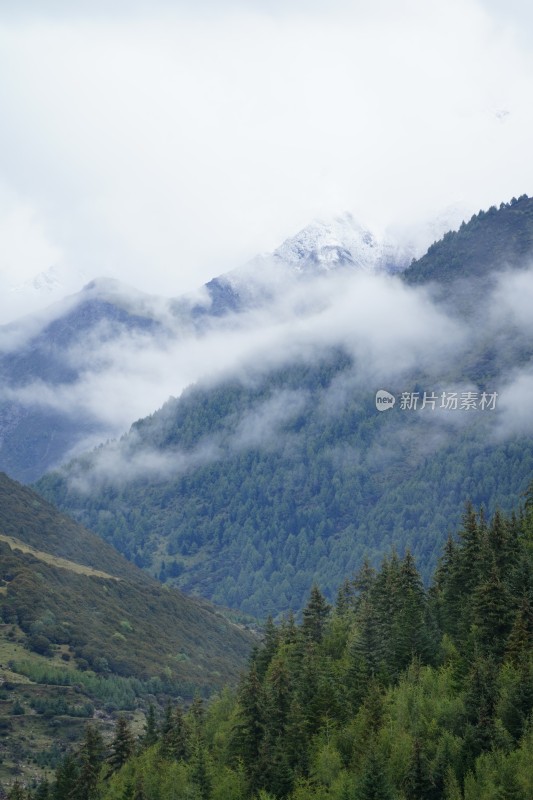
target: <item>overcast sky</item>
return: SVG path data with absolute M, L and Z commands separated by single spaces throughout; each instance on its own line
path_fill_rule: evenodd
M 52 266 L 89 278 L 108 274 L 143 290 L 175 296 L 261 252 L 270 250 L 313 218 L 349 210 L 374 229 L 426 219 L 454 202 L 481 209 L 533 190 L 533 37 L 533 19 L 526 3 L 491 0 L 377 0 L 363 2 L 282 0 L 166 2 L 0 0 L 0 290 L 0 315 L 9 318 L 7 286 L 25 281 Z

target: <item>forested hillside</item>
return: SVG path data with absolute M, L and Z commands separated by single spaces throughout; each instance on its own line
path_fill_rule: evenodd
M 118 800 L 128 796 L 148 800 L 234 800 L 288 798 L 295 800 L 527 800 L 533 796 L 533 581 L 533 485 L 520 515 L 505 516 L 498 511 L 490 518 L 468 506 L 457 535 L 449 537 L 430 588 L 425 590 L 411 553 L 387 555 L 378 571 L 366 564 L 342 585 L 333 608 L 315 585 L 299 622 L 289 615 L 278 627 L 268 623 L 263 646 L 256 650 L 236 692 L 225 691 L 206 710 L 197 700 L 187 713 L 172 706 L 158 722 L 149 714 L 143 738 L 135 743 L 125 719 L 118 724 L 113 738 L 104 742 L 93 728 L 87 730 L 84 748 L 61 765 L 52 784 L 43 784 L 30 794 L 33 799 Z M 17 785 L 10 791 L 10 800 L 22 800 L 26 793 Z
M 367 556 L 375 565 L 389 547 L 411 548 L 425 579 L 429 578 L 448 530 L 459 522 L 461 505 L 467 497 L 493 511 L 497 504 L 510 511 L 515 494 L 524 490 L 533 468 L 533 445 L 524 437 L 493 441 L 494 419 L 489 412 L 470 419 L 462 429 L 437 422 L 431 412 L 378 414 L 374 407 L 374 393 L 359 388 L 349 358 L 338 354 L 312 367 L 295 367 L 272 374 L 252 387 L 234 381 L 212 389 L 193 388 L 178 401 L 170 401 L 159 413 L 136 424 L 129 438 L 120 444 L 116 475 L 100 481 L 91 456 L 72 465 L 70 473 L 48 475 L 38 483 L 38 490 L 96 532 L 139 565 L 187 590 L 258 616 L 301 607 L 315 577 L 331 599 L 346 571 L 356 569 Z M 172 456 L 176 449 L 190 467 L 176 474 L 142 475 L 143 448 Z M 248 442 L 240 440 L 243 419 L 266 419 L 283 404 L 285 409 L 270 433 Z M 120 464 L 141 459 L 139 474 L 130 481 L 120 482 Z M 211 459 L 208 448 L 217 450 Z
M 404 272 L 403 277 L 409 284 L 422 284 L 434 279 L 440 284 L 448 285 L 458 280 L 478 278 L 486 282 L 492 272 L 507 266 L 525 265 L 531 257 L 533 249 L 533 198 L 524 195 L 517 199 L 513 198 L 509 203 L 502 203 L 498 209 L 494 206 L 473 216 L 468 223 L 463 222 L 459 230 L 445 234 L 442 240 L 433 244 L 426 253 Z
M 395 545 L 402 556 L 408 546 L 415 557 L 424 580 L 428 581 L 449 530 L 459 523 L 461 505 L 469 498 L 492 513 L 498 506 L 509 512 L 518 493 L 524 491 L 533 467 L 533 439 L 530 421 L 516 400 L 529 392 L 533 359 L 529 298 L 533 281 L 526 259 L 533 254 L 533 200 L 524 197 L 475 216 L 456 233 L 448 234 L 400 277 L 324 285 L 324 297 L 300 295 L 301 305 L 317 303 L 319 311 L 294 317 L 279 352 L 263 354 L 232 374 L 200 382 L 147 418 L 138 421 L 120 441 L 108 443 L 37 482 L 39 492 L 115 546 L 122 553 L 160 579 L 223 604 L 259 616 L 301 608 L 314 579 L 331 601 L 346 571 L 357 569 L 366 557 L 377 567 L 383 553 Z M 481 397 L 484 391 L 499 399 L 493 408 L 441 410 L 440 398 L 453 393 Z M 398 402 L 385 415 L 376 410 L 375 396 L 381 388 L 393 393 Z M 421 399 L 415 410 L 400 406 L 403 393 Z M 359 295 L 367 291 L 376 313 L 369 314 Z M 424 393 L 439 400 L 422 409 Z M 407 333 L 418 324 L 416 336 Z

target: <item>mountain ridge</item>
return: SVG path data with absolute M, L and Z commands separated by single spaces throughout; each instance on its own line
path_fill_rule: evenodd
M 489 384 L 511 385 L 516 372 L 529 369 L 533 359 L 529 328 L 518 329 L 504 314 L 491 329 L 478 326 L 479 317 L 453 320 L 461 335 L 439 362 L 436 337 L 429 336 L 422 352 L 420 335 L 409 341 L 419 354 L 411 365 L 401 366 L 405 354 L 394 326 L 383 347 L 388 372 L 381 375 L 369 353 L 381 339 L 360 340 L 375 328 L 373 317 L 362 330 L 356 324 L 352 350 L 344 343 L 300 356 L 292 340 L 284 364 L 257 370 L 256 377 L 228 379 L 218 385 L 200 384 L 132 427 L 132 433 L 110 449 L 87 455 L 59 473 L 42 478 L 37 488 L 109 540 L 125 538 L 133 556 L 146 568 L 179 585 L 249 613 L 277 613 L 299 608 L 316 574 L 332 597 L 339 576 L 356 568 L 367 555 L 375 564 L 386 549 L 411 547 L 426 578 L 430 574 L 436 549 L 443 541 L 453 513 L 469 497 L 492 512 L 498 504 L 508 511 L 509 499 L 525 489 L 533 467 L 533 443 L 529 434 L 498 434 L 510 423 L 506 405 L 494 414 L 460 415 L 402 410 L 399 399 L 409 385 L 421 400 L 425 389 L 435 389 L 431 394 L 494 391 Z M 529 242 L 533 231 L 532 200 L 520 199 L 518 215 L 509 215 L 505 206 L 497 227 L 501 254 L 507 237 Z M 393 276 L 379 288 L 394 286 L 390 307 L 406 299 L 406 321 L 394 320 L 399 328 L 428 313 L 428 289 L 420 293 Z M 424 277 L 438 282 L 442 253 L 450 241 L 468 235 L 471 254 L 485 231 L 476 218 L 430 251 L 432 273 Z M 399 398 L 394 410 L 380 415 L 375 406 L 374 393 L 385 386 Z M 434 302 L 426 319 L 432 325 L 447 309 Z M 462 279 L 478 262 L 449 267 Z M 127 482 L 119 479 L 133 461 L 140 466 Z M 496 465 L 504 461 L 510 468 L 495 481 Z M 156 463 L 160 472 L 143 471 L 142 464 Z M 525 228 L 521 236 L 515 231 L 515 222 Z M 400 504 L 400 519 L 393 511 Z M 101 520 L 103 510 L 112 517 Z

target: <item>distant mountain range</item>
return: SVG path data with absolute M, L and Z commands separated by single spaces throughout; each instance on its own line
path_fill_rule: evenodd
M 403 270 L 438 230 L 442 234 L 453 223 L 460 224 L 461 211 L 455 207 L 415 236 L 405 232 L 380 239 L 348 214 L 326 221 L 316 221 L 282 244 L 273 254 L 260 256 L 240 268 L 210 281 L 195 294 L 172 300 L 150 296 L 110 279 L 94 279 L 81 291 L 0 329 L 0 468 L 17 479 L 27 482 L 90 446 L 123 433 L 139 414 L 129 416 L 126 408 L 114 419 L 102 413 L 97 394 L 104 391 L 105 374 L 124 370 L 124 360 L 135 374 L 137 355 L 153 351 L 158 359 L 174 343 L 205 336 L 206 332 L 216 334 L 217 327 L 246 326 L 242 318 L 246 312 L 271 308 L 298 286 L 339 271 L 392 272 Z M 57 297 L 67 278 L 53 270 L 26 285 L 12 290 Z M 170 393 L 159 395 L 159 406 Z M 180 387 L 179 382 L 170 388 L 175 394 Z M 152 395 L 158 381 L 152 379 Z M 147 405 L 144 414 L 154 409 Z M 256 328 L 257 319 L 249 323 Z
M 508 511 L 533 474 L 533 430 L 527 397 L 533 386 L 532 299 L 533 201 L 525 196 L 477 215 L 436 244 L 399 276 L 318 266 L 320 275 L 299 285 L 291 303 L 278 303 L 280 325 L 234 370 L 205 380 L 133 425 L 128 435 L 82 456 L 62 470 L 40 479 L 37 489 L 159 578 L 256 616 L 300 608 L 314 579 L 333 596 L 342 576 L 359 566 L 366 555 L 376 563 L 391 547 L 412 549 L 427 579 L 448 530 L 458 524 L 458 510 L 468 498 L 492 512 L 498 505 Z M 377 390 L 388 390 L 396 404 L 381 414 L 375 403 Z M 324 262 L 337 264 L 348 256 L 334 247 Z M 317 256 L 303 263 L 321 264 Z

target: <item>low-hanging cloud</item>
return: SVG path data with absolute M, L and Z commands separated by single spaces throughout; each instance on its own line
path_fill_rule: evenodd
M 97 448 L 91 453 L 72 463 L 68 474 L 69 486 L 76 491 L 84 493 L 106 484 L 122 486 L 138 479 L 157 481 L 173 478 L 189 470 L 228 458 L 233 454 L 252 449 L 278 450 L 287 447 L 287 435 L 280 436 L 283 426 L 303 410 L 308 399 L 306 392 L 281 390 L 247 410 L 239 420 L 231 419 L 223 420 L 218 432 L 204 437 L 193 447 L 186 450 L 177 446 L 168 446 L 160 450 L 151 443 L 157 436 L 156 427 L 164 428 L 164 418 L 151 421 L 149 443 L 134 427 L 127 436 Z
M 500 413 L 497 426 L 495 430 L 495 435 L 499 440 L 514 436 L 529 436 L 533 434 L 533 366 L 530 366 L 520 371 L 515 371 L 511 378 L 502 389 L 498 400 Z
M 492 294 L 489 307 L 492 321 L 501 327 L 505 325 L 513 325 L 523 334 L 530 336 L 533 331 L 533 264 L 526 269 L 516 270 L 507 270 L 498 276 L 497 282 Z
M 254 286 L 253 270 L 245 275 L 251 310 L 220 317 L 205 315 L 195 320 L 190 311 L 197 302 L 192 297 L 180 304 L 178 317 L 172 315 L 172 304 L 132 293 L 121 299 L 121 287 L 114 287 L 116 303 L 121 300 L 132 314 L 142 308 L 158 324 L 140 331 L 101 324 L 76 341 L 63 356 L 67 364 L 78 370 L 78 379 L 62 384 L 34 381 L 22 386 L 1 386 L 0 400 L 51 409 L 76 419 L 85 418 L 101 427 L 101 440 L 122 435 L 136 419 L 146 417 L 193 383 L 211 387 L 229 378 L 260 387 L 265 374 L 291 363 L 314 363 L 339 348 L 351 358 L 353 367 L 340 373 L 314 400 L 325 417 L 338 415 L 357 391 L 372 400 L 377 389 L 410 390 L 413 375 L 426 376 L 428 391 L 475 391 L 479 388 L 462 375 L 458 384 L 456 366 L 489 343 L 499 352 L 500 364 L 514 363 L 517 323 L 522 320 L 527 334 L 526 304 L 533 283 L 530 271 L 502 273 L 475 320 L 464 319 L 436 303 L 428 289 L 406 285 L 399 277 L 347 269 L 311 277 L 295 276 L 295 272 L 274 270 L 270 282 L 267 261 Z M 177 450 L 163 453 L 145 445 L 130 449 L 115 445 L 97 455 L 93 470 L 125 481 L 146 470 L 153 476 L 173 474 L 250 447 L 277 447 L 285 423 L 304 412 L 309 399 L 305 391 L 283 391 L 260 402 L 219 439 L 215 436 L 202 442 L 194 453 Z M 501 373 L 487 391 L 498 391 L 500 398 L 493 431 L 508 432 L 527 428 L 526 415 L 514 413 L 514 398 L 529 387 L 527 375 Z M 427 418 L 422 441 L 410 449 L 420 457 L 447 443 L 450 433 L 467 422 L 467 413 L 441 413 L 438 409 Z M 94 424 L 89 438 L 76 444 L 72 457 L 95 443 Z M 402 439 L 383 442 L 383 449 L 402 451 Z M 207 312 L 210 301 L 204 290 L 200 303 Z M 371 457 L 380 459 L 378 441 Z M 348 449 L 341 457 L 350 460 Z M 514 419 L 510 428 L 503 422 Z
M 139 333 L 123 332 L 119 337 L 109 338 L 106 328 L 93 330 L 92 335 L 74 344 L 66 360 L 81 371 L 77 381 L 58 385 L 40 381 L 17 388 L 2 386 L 0 398 L 45 407 L 73 415 L 85 414 L 101 422 L 106 431 L 124 432 L 134 420 L 150 414 L 171 396 L 178 396 L 186 386 L 201 380 L 204 384 L 215 383 L 233 374 L 246 382 L 288 362 L 301 360 L 311 362 L 332 348 L 341 347 L 354 358 L 360 379 L 374 382 L 389 379 L 416 366 L 435 369 L 460 349 L 464 340 L 464 332 L 460 324 L 450 320 L 434 306 L 424 291 L 407 288 L 398 279 L 357 273 L 333 276 L 295 283 L 287 281 L 287 292 L 278 291 L 274 301 L 265 308 L 210 321 L 199 332 L 178 326 L 174 332 Z
M 478 209 L 531 189 L 527 168 L 530 145 L 533 66 L 508 2 L 505 13 L 492 2 L 457 0 L 443 4 L 422 0 L 365 2 L 241 2 L 95 2 L 41 4 L 28 0 L 4 4 L 0 12 L 0 67 L 10 78 L 0 88 L 0 272 L 7 287 L 53 266 L 128 280 L 145 290 L 176 296 L 261 251 L 267 250 L 314 217 L 349 209 L 380 230 L 392 222 L 427 219 L 456 199 Z M 0 297 L 0 313 L 10 313 L 5 292 Z

